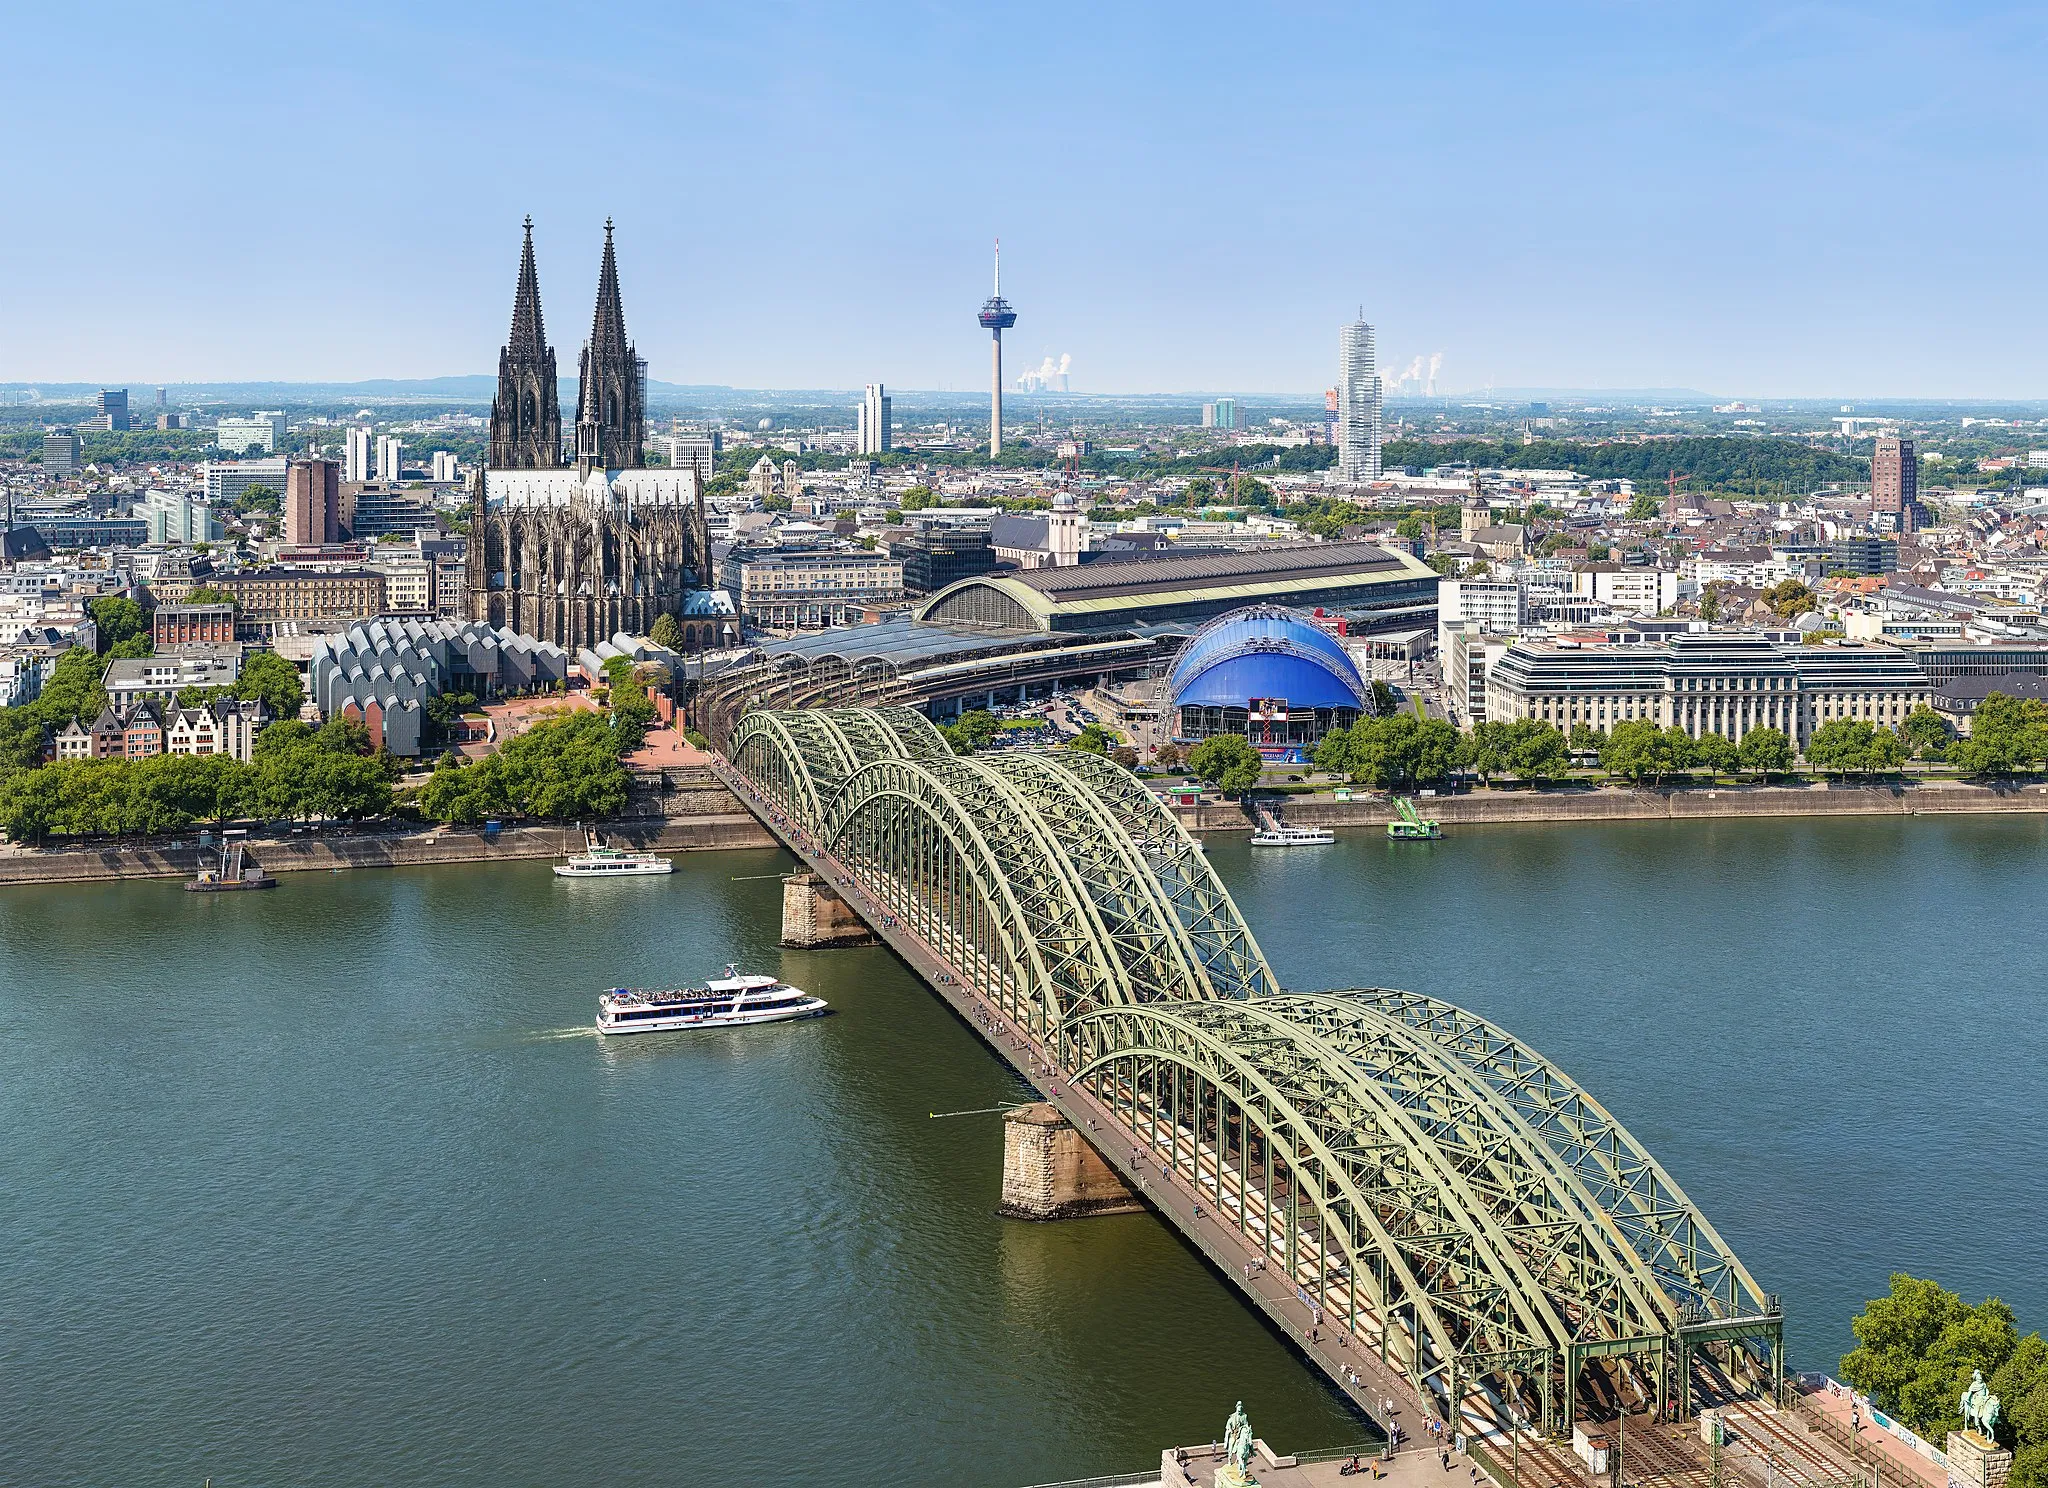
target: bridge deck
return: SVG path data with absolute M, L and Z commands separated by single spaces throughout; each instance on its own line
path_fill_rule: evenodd
M 1381 1363 L 1377 1336 L 1355 1338 L 1328 1320 L 1305 1293 L 1244 1242 L 1235 1226 L 1217 1218 L 1215 1195 L 1201 1196 L 1154 1159 L 1111 1137 L 1122 1127 L 1108 1107 L 1064 1081 L 1049 1050 L 966 982 L 960 970 L 902 922 L 885 913 L 854 886 L 848 869 L 760 798 L 745 776 L 720 759 L 712 766 L 740 800 L 805 864 L 828 880 L 879 937 L 963 1017 L 975 1026 L 994 1050 L 1073 1126 L 1095 1139 L 1099 1151 L 1132 1189 L 1198 1247 L 1367 1417 L 1384 1427 L 1395 1423 L 1412 1439 L 1429 1419 L 1420 1399 L 1400 1372 Z M 1181 1131 L 1181 1152 L 1187 1152 L 1188 1133 Z
M 1122 1117 L 1091 1091 L 1068 1084 L 1050 1050 L 971 983 L 968 972 L 859 888 L 849 867 L 763 797 L 745 774 L 714 755 L 712 768 L 740 800 L 800 861 L 828 881 L 877 936 L 969 1023 L 1036 1092 L 1091 1141 L 1132 1190 L 1187 1238 L 1367 1417 L 1434 1455 L 1434 1443 L 1425 1435 L 1436 1412 L 1383 1350 L 1408 1348 L 1405 1336 L 1387 1340 L 1381 1320 L 1361 1312 L 1357 1333 L 1340 1326 L 1343 1310 L 1316 1304 L 1318 1288 L 1332 1288 L 1316 1238 L 1296 1230 L 1294 1276 L 1286 1274 L 1284 1253 L 1261 1254 L 1260 1241 L 1288 1229 L 1279 1194 L 1267 1195 L 1262 1172 L 1241 1177 L 1205 1141 L 1126 1089 Z M 1762 1402 L 1746 1402 L 1742 1421 L 1729 1423 L 1735 1446 L 1721 1461 L 1721 1479 L 1741 1479 L 1745 1488 L 1827 1488 L 1870 1477 L 1856 1455 L 1808 1430 L 1803 1422 Z M 1540 1488 L 1586 1488 L 1590 1477 L 1567 1445 L 1526 1430 L 1515 1445 L 1506 1431 L 1468 1406 L 1461 1424 L 1472 1440 L 1473 1457 L 1454 1456 L 1453 1472 L 1479 1466 L 1501 1482 Z M 1649 1488 L 1719 1488 L 1696 1431 L 1641 1417 L 1626 1423 L 1625 1481 Z M 1702 1396 L 1717 1394 L 1708 1368 L 1696 1374 Z

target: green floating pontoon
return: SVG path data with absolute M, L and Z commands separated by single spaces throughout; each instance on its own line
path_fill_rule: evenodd
M 1394 803 L 1399 817 L 1387 825 L 1388 837 L 1395 840 L 1432 840 L 1440 838 L 1442 833 L 1436 820 L 1419 817 L 1410 798 L 1394 797 Z

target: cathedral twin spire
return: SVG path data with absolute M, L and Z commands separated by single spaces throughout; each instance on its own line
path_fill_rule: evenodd
M 491 417 L 489 466 L 495 469 L 553 469 L 563 465 L 561 419 L 554 352 L 547 342 L 539 295 L 530 216 L 526 220 L 510 335 L 501 352 L 497 393 Z M 644 438 L 644 370 L 626 334 L 612 239 L 613 225 L 608 218 L 592 332 L 580 359 L 575 452 L 578 469 L 637 467 L 641 463 Z

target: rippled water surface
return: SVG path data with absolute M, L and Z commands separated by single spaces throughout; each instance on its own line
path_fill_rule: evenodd
M 1267 1439 L 1296 1448 L 1354 1440 L 1362 1427 L 1175 1237 L 1144 1214 L 1041 1227 L 994 1219 L 1001 1135 L 994 1116 L 929 1117 L 1010 1099 L 1020 1087 L 959 1021 L 882 951 L 778 952 L 777 853 L 686 856 L 671 879 L 558 886 L 541 864 L 293 876 L 264 896 L 190 896 L 162 882 L 0 891 L 0 1481 L 45 1484 L 486 1484 L 547 1481 L 1013 1485 L 1142 1467 L 1166 1443 L 1209 1438 L 1240 1397 Z M 2023 821 L 1730 823 L 1488 829 L 1421 846 L 1353 836 L 1331 850 L 1270 853 L 1218 842 L 1213 856 L 1290 986 L 1396 985 L 1453 997 L 1510 1025 L 1580 1077 L 1662 1157 L 1792 1314 L 1795 1363 L 1830 1364 L 1854 1309 L 1900 1266 L 2008 1297 L 2029 1327 L 2048 1322 L 2048 991 L 2042 969 L 2041 826 Z M 600 1041 L 586 1030 L 598 987 L 701 978 L 729 959 L 781 973 L 834 1002 L 831 1019 L 723 1034 Z

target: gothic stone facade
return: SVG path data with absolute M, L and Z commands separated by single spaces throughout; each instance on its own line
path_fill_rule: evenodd
M 478 474 L 469 542 L 471 617 L 575 651 L 623 631 L 645 636 L 661 614 L 680 615 L 689 590 L 703 586 L 709 544 L 693 470 L 486 472 Z
M 501 352 L 499 387 L 491 419 L 490 466 L 474 477 L 466 599 L 469 617 L 577 651 L 624 631 L 645 635 L 661 614 L 680 615 L 689 590 L 709 585 L 709 547 L 696 471 L 639 469 L 644 430 L 639 361 L 625 330 L 609 221 L 591 336 L 582 353 L 575 464 L 564 465 L 554 351 L 546 342 L 528 222 L 509 341 Z

